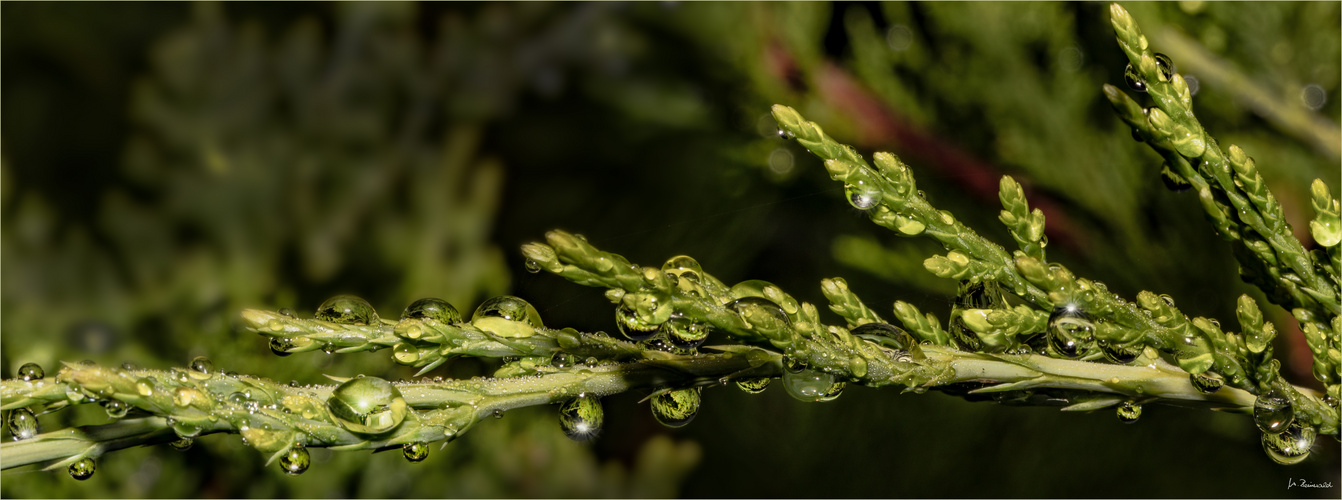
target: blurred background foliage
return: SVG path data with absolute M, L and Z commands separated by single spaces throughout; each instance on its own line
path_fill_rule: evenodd
M 769 279 L 804 300 L 822 304 L 818 279 L 843 275 L 867 303 L 884 311 L 898 297 L 945 318 L 955 286 L 921 269 L 934 244 L 879 231 L 847 206 L 814 157 L 776 137 L 768 105 L 787 103 L 861 151 L 891 150 L 911 164 L 930 200 L 999 243 L 1012 241 L 997 221 L 997 178 L 1013 174 L 1048 216 L 1050 257 L 1130 298 L 1143 289 L 1174 295 L 1185 312 L 1231 321 L 1237 294 L 1262 295 L 1239 281 L 1229 248 L 1215 238 L 1192 194 L 1169 192 L 1159 182 L 1160 159 L 1114 118 L 1098 87 L 1122 82 L 1124 65 L 1102 3 L 127 3 L 1 3 L 0 255 L 0 365 L 8 377 L 25 361 L 56 371 L 61 360 L 167 367 L 207 354 L 224 370 L 317 383 L 323 373 L 409 377 L 385 352 L 338 356 L 314 353 L 276 359 L 262 341 L 233 331 L 233 316 L 244 307 L 312 309 L 329 295 L 356 292 L 390 318 L 419 296 L 442 296 L 467 313 L 486 297 L 509 292 L 535 303 L 548 325 L 614 331 L 612 312 L 599 291 L 524 272 L 517 246 L 561 227 L 646 266 L 687 253 L 726 282 Z M 7 471 L 0 492 L 4 497 L 904 497 L 1336 497 L 1336 490 L 1285 489 L 1289 477 L 1339 485 L 1337 441 L 1324 438 L 1305 464 L 1281 468 L 1264 457 L 1252 422 L 1243 417 L 1171 407 L 1148 408 L 1140 424 L 1124 426 L 1109 412 L 1064 415 L 1051 408 L 1012 408 L 854 387 L 832 404 L 798 404 L 776 388 L 756 397 L 728 388 L 710 389 L 697 421 L 677 431 L 660 428 L 634 393 L 607 399 L 607 429 L 595 443 L 581 446 L 562 437 L 551 408 L 531 408 L 483 424 L 418 465 L 388 454 L 314 452 L 314 467 L 301 477 L 286 477 L 233 436 L 207 436 L 185 453 L 158 446 L 109 454 L 89 482 L 32 470 Z M 1320 176 L 1338 191 L 1339 3 L 1177 2 L 1128 5 L 1154 45 L 1199 82 L 1194 108 L 1221 145 L 1239 144 L 1254 156 L 1298 232 L 1308 225 L 1307 181 Z M 1311 383 L 1304 343 L 1282 339 L 1278 349 L 1299 383 Z M 106 421 L 94 407 L 42 416 L 44 429 Z M 461 359 L 429 375 L 464 377 L 490 372 L 489 363 Z M 1289 332 L 1295 322 L 1276 307 L 1267 314 Z

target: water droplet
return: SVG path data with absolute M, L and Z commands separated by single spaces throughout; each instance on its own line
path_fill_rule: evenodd
M 564 368 L 572 366 L 577 363 L 577 359 L 574 355 L 560 351 L 556 351 L 552 356 L 550 364 L 556 368 Z
M 1123 402 L 1117 409 L 1117 415 L 1120 421 L 1126 424 L 1131 424 L 1137 422 L 1141 415 L 1142 411 L 1142 406 L 1131 402 Z
M 683 349 L 693 349 L 703 344 L 707 339 L 711 328 L 707 324 L 695 321 L 679 312 L 674 312 L 666 322 L 658 328 L 675 347 Z
M 852 206 L 860 210 L 868 210 L 875 206 L 880 200 L 880 193 L 861 180 L 856 184 L 845 184 L 845 195 Z
M 293 318 L 297 317 L 295 312 L 292 308 L 284 307 L 285 308 L 280 308 L 277 312 L 279 315 Z
M 293 354 L 287 350 L 297 347 L 292 338 L 272 337 L 269 343 L 270 350 L 276 355 L 283 357 Z
M 110 418 L 118 419 L 123 418 L 129 413 L 130 405 L 122 401 L 113 399 L 102 402 L 102 405 Z
M 539 262 L 538 262 L 533 259 L 527 259 L 524 263 L 524 269 L 529 273 L 535 274 L 540 272 L 542 269 L 542 267 Z
M 1289 465 L 1300 463 L 1307 458 L 1317 436 L 1317 431 L 1314 427 L 1303 425 L 1298 422 L 1293 422 L 1276 433 L 1264 433 L 1261 438 L 1262 445 L 1270 458 L 1278 464 Z
M 1137 142 L 1143 142 L 1146 140 L 1136 128 L 1131 130 L 1131 135 L 1133 139 Z
M 542 328 L 543 325 L 539 314 L 533 306 L 523 299 L 514 296 L 502 295 L 487 300 L 480 305 L 473 314 L 471 321 L 473 322 L 488 317 L 496 317 L 527 324 L 536 328 Z
M 659 325 L 654 325 L 644 321 L 634 309 L 622 305 L 616 309 L 616 323 L 619 330 L 626 338 L 636 342 L 647 340 L 654 336 L 658 332 Z
M 895 215 L 892 221 L 896 230 L 896 234 L 900 236 L 911 237 L 917 236 L 923 233 L 926 228 L 925 224 L 910 217 L 899 215 Z
M 766 388 L 770 385 L 773 379 L 766 377 L 761 377 L 757 378 L 747 378 L 735 380 L 735 385 L 744 392 L 751 394 L 758 394 L 764 392 Z
M 866 376 L 868 369 L 868 364 L 865 358 L 856 355 L 849 359 L 849 370 L 853 376 L 860 379 Z
M 1133 90 L 1139 92 L 1147 92 L 1147 87 L 1145 82 L 1141 77 L 1136 69 L 1132 64 L 1128 64 L 1125 70 L 1124 78 L 1127 85 Z
M 93 360 L 89 359 L 84 359 L 77 363 L 78 366 L 86 368 L 97 367 L 97 363 Z
M 44 376 L 44 372 L 40 365 L 33 363 L 25 363 L 18 369 L 17 376 L 24 381 L 32 381 L 41 380 Z
M 1196 374 L 1190 374 L 1190 381 L 1195 388 L 1200 392 L 1206 394 L 1210 394 L 1215 392 L 1221 388 L 1224 384 L 1224 378 L 1219 374 L 1207 371 Z
M 201 433 L 200 427 L 194 424 L 178 418 L 169 418 L 167 422 L 168 424 L 180 438 L 193 438 L 197 436 Z
M 190 438 L 183 438 L 170 442 L 169 445 L 174 449 L 178 451 L 183 452 L 188 450 L 194 445 L 194 440 Z
M 414 302 L 405 308 L 400 318 L 402 321 L 409 318 L 424 319 L 432 319 L 445 324 L 455 324 L 461 322 L 462 316 L 455 307 L 443 299 L 435 298 L 422 298 Z
M 402 423 L 408 413 L 408 406 L 400 392 L 389 382 L 380 378 L 363 376 L 349 380 L 337 387 L 327 401 L 327 408 L 338 423 L 349 431 L 364 434 L 379 434 L 390 431 Z
M 285 454 L 280 457 L 279 464 L 282 471 L 289 475 L 297 475 L 301 474 L 307 470 L 311 463 L 311 457 L 305 446 L 301 443 L 294 443 Z
M 1158 75 L 1161 79 L 1161 81 L 1170 81 L 1177 70 L 1171 59 L 1166 55 L 1162 53 L 1154 53 L 1154 57 L 1158 71 Z
M 34 413 L 28 408 L 19 408 L 10 412 L 7 422 L 8 428 L 14 440 L 17 441 L 32 438 L 40 433 L 40 425 L 38 420 Z
M 503 410 L 499 409 L 495 409 L 493 412 L 493 417 L 497 419 L 501 419 L 502 418 L 504 413 Z
M 559 410 L 559 421 L 561 429 L 570 438 L 576 441 L 587 441 L 595 437 L 601 431 L 604 420 L 604 409 L 599 398 L 588 396 L 580 396 L 563 403 Z
M 141 369 L 139 365 L 135 363 L 130 361 L 126 361 L 121 364 L 120 367 L 122 370 L 129 371 L 137 371 Z
M 904 330 L 894 325 L 886 323 L 872 322 L 857 326 L 851 329 L 850 333 L 856 336 L 873 335 L 891 339 L 899 349 L 907 349 L 916 344 L 916 341 Z
M 1294 421 L 1294 408 L 1291 399 L 1275 387 L 1257 396 L 1254 406 L 1254 419 L 1257 426 L 1262 432 L 1270 434 L 1281 432 Z
M 403 445 L 402 450 L 404 458 L 411 463 L 416 463 L 421 462 L 427 458 L 430 452 L 430 448 L 427 443 L 421 442 L 411 442 Z
M 1141 350 L 1140 346 L 1126 347 L 1114 343 L 1101 341 L 1099 346 L 1106 358 L 1115 363 L 1122 364 L 1128 364 L 1135 360 L 1141 354 Z
M 154 393 L 154 386 L 152 380 L 146 377 L 137 380 L 136 388 L 139 395 L 146 397 L 152 396 Z
M 406 364 L 412 364 L 419 360 L 421 356 L 419 349 L 414 345 L 408 342 L 403 342 L 396 345 L 393 349 L 393 357 L 397 363 Z
M 96 462 L 91 458 L 84 458 L 68 466 L 68 472 L 72 478 L 82 481 L 91 478 L 96 470 Z
M 665 426 L 673 428 L 683 427 L 692 421 L 697 414 L 701 403 L 701 397 L 700 388 L 693 388 L 673 390 L 656 395 L 651 399 L 651 406 L 654 417 Z
M 726 304 L 728 308 L 738 313 L 748 328 L 764 334 L 779 332 L 790 325 L 787 315 L 776 303 L 760 297 L 745 297 Z
M 327 300 L 318 307 L 315 315 L 317 319 L 339 324 L 368 325 L 377 324 L 378 318 L 376 311 L 369 302 L 362 298 L 352 295 L 338 295 Z
M 820 402 L 834 400 L 840 395 L 846 384 L 841 381 L 837 381 L 833 375 L 823 371 L 806 368 L 794 371 L 790 369 L 784 371 L 782 378 L 783 385 L 787 392 L 795 398 L 804 402 Z
M 780 139 L 787 140 L 792 140 L 796 135 L 791 132 L 783 129 L 778 129 L 777 134 Z
M 1084 355 L 1088 349 L 1087 343 L 1091 341 L 1094 329 L 1094 325 L 1089 315 L 1073 304 L 1054 308 L 1049 318 L 1048 331 L 1049 344 L 1055 351 L 1064 356 L 1074 358 Z
M 206 375 L 216 372 L 214 366 L 211 360 L 204 356 L 197 356 L 191 361 L 189 366 L 192 371 Z

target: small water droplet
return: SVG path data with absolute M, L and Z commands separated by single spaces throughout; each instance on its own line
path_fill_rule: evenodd
M 120 367 L 122 370 L 129 371 L 137 371 L 141 369 L 139 365 L 135 363 L 130 361 L 126 361 L 121 364 Z
M 18 378 L 24 381 L 34 381 L 43 379 L 44 375 L 44 372 L 40 365 L 33 363 L 26 363 L 19 367 L 17 374 Z
M 271 337 L 269 344 L 270 350 L 276 355 L 282 357 L 292 355 L 288 350 L 297 347 L 291 338 Z
M 303 473 L 309 468 L 311 461 L 311 457 L 305 446 L 301 443 L 294 443 L 285 454 L 280 457 L 279 464 L 282 471 L 289 475 L 298 475 Z
M 363 376 L 346 381 L 335 389 L 327 402 L 327 408 L 339 425 L 352 432 L 363 434 L 379 434 L 387 432 L 399 426 L 404 420 L 408 412 L 408 407 L 401 393 L 388 381 L 375 377 Z
M 178 418 L 172 418 L 170 417 L 167 422 L 168 424 L 180 438 L 193 438 L 197 436 L 201 433 L 200 427 L 196 425 Z
M 123 418 L 129 413 L 130 405 L 122 401 L 113 399 L 102 402 L 102 405 L 110 418 L 118 419 Z
M 599 398 L 588 396 L 579 396 L 562 404 L 559 410 L 559 422 L 562 430 L 568 437 L 576 441 L 588 441 L 601 432 L 604 420 L 604 409 Z
M 1195 374 L 1190 374 L 1190 381 L 1195 388 L 1200 392 L 1206 394 L 1210 394 L 1215 392 L 1221 388 L 1224 384 L 1224 378 L 1219 374 L 1209 371 Z
M 430 448 L 427 443 L 421 442 L 411 442 L 403 445 L 402 450 L 404 458 L 411 463 L 416 463 L 421 462 L 427 458 L 430 452 Z
M 1133 139 L 1137 142 L 1143 142 L 1146 140 L 1136 128 L 1131 130 L 1131 135 Z
M 378 318 L 376 311 L 369 302 L 362 298 L 352 295 L 338 295 L 327 300 L 318 307 L 315 315 L 317 319 L 339 324 L 368 325 L 377 324 Z
M 493 417 L 496 419 L 500 419 L 502 418 L 504 414 L 503 410 L 499 409 L 495 409 L 493 412 Z
M 419 349 L 414 345 L 408 342 L 403 342 L 396 345 L 393 349 L 393 357 L 397 363 L 406 364 L 412 364 L 419 360 L 421 356 Z
M 703 344 L 707 339 L 711 328 L 707 324 L 695 321 L 679 312 L 674 312 L 666 322 L 659 326 L 659 330 L 675 347 L 683 349 L 693 349 Z
M 780 139 L 787 140 L 791 140 L 795 138 L 795 134 L 789 131 L 782 129 L 778 129 L 777 134 Z
M 648 340 L 656 334 L 660 325 L 654 325 L 644 321 L 637 312 L 632 308 L 622 305 L 616 309 L 616 322 L 618 330 L 627 338 L 633 341 L 638 342 Z
M 17 441 L 28 439 L 40 434 L 40 425 L 38 420 L 34 413 L 28 408 L 19 408 L 10 412 L 7 421 L 8 428 L 13 439 Z
M 211 360 L 204 356 L 196 356 L 191 362 L 189 366 L 191 370 L 198 373 L 207 375 L 215 372 L 214 366 Z
M 766 388 L 770 385 L 773 379 L 766 377 L 760 377 L 758 378 L 752 378 L 738 379 L 735 381 L 735 385 L 744 392 L 751 394 L 758 394 L 764 392 Z
M 446 324 L 456 324 L 461 322 L 462 316 L 456 308 L 445 300 L 437 298 L 422 298 L 412 303 L 404 309 L 400 319 L 403 320 L 411 318 L 420 319 L 431 319 Z
M 535 274 L 540 272 L 542 269 L 542 267 L 539 262 L 538 262 L 533 259 L 526 259 L 524 266 L 525 270 L 529 273 Z
M 169 445 L 174 449 L 178 451 L 183 452 L 188 450 L 194 445 L 194 440 L 190 438 L 183 438 L 170 442 Z
M 656 420 L 667 427 L 676 428 L 683 427 L 692 421 L 697 414 L 701 404 L 701 397 L 700 388 L 691 388 L 668 391 L 653 397 L 651 401 L 651 409 Z
M 68 466 L 68 472 L 72 478 L 82 481 L 91 478 L 96 470 L 96 462 L 91 458 L 84 458 Z
M 1131 424 L 1137 422 L 1141 415 L 1142 411 L 1142 406 L 1131 402 L 1123 402 L 1117 409 L 1117 415 L 1120 421 L 1127 424 Z
M 1145 82 L 1141 77 L 1136 69 L 1132 64 L 1128 64 L 1125 70 L 1124 77 L 1126 84 L 1133 90 L 1139 92 L 1147 92 L 1147 86 Z
M 861 181 L 856 184 L 849 184 L 845 185 L 845 195 L 852 206 L 860 210 L 868 210 L 874 207 L 880 201 L 880 192 Z
M 1264 433 L 1260 438 L 1265 451 L 1274 462 L 1284 465 L 1298 464 L 1307 458 L 1317 436 L 1317 430 L 1311 426 L 1303 425 L 1299 422 L 1292 422 L 1277 433 Z
M 279 315 L 293 318 L 297 317 L 295 312 L 292 308 L 284 307 L 278 310 L 277 312 Z
M 1094 325 L 1089 315 L 1075 305 L 1067 305 L 1054 308 L 1049 318 L 1048 331 L 1048 338 L 1050 346 L 1061 355 L 1072 358 L 1079 357 L 1085 354 L 1094 332 Z
M 1254 407 L 1254 419 L 1256 424 L 1262 432 L 1269 434 L 1281 432 L 1294 421 L 1294 405 L 1289 397 L 1275 387 L 1257 396 Z

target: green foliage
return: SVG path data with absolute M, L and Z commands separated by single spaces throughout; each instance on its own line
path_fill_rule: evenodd
M 1144 402 L 1172 399 L 1244 410 L 1280 403 L 1257 422 L 1281 422 L 1261 443 L 1279 461 L 1301 460 L 1304 435 L 1317 430 L 1336 436 L 1336 197 L 1338 181 L 1311 156 L 1329 156 L 1298 118 L 1337 123 L 1337 106 L 1303 114 L 1279 98 L 1271 107 L 1230 106 L 1242 86 L 1203 70 L 1206 127 L 1264 160 L 1261 170 L 1236 147 L 1223 153 L 1231 185 L 1213 175 L 1201 200 L 1221 235 L 1236 234 L 1234 255 L 1267 294 L 1234 287 L 1232 254 L 1188 229 L 1204 226 L 1194 205 L 1143 186 L 1153 186 L 1145 145 L 1128 140 L 1124 122 L 1097 112 L 1096 88 L 1124 79 L 1114 43 L 1079 35 L 1104 25 L 1098 8 L 1063 3 L 1012 7 L 962 3 L 834 9 L 817 5 L 335 7 L 318 20 L 255 10 L 265 22 L 233 25 L 215 7 L 199 7 L 190 27 L 160 43 L 150 77 L 135 86 L 134 131 L 93 223 L 71 219 L 51 190 L 31 187 L 31 156 L 6 131 L 4 259 L 34 266 L 4 279 L 5 363 L 39 361 L 50 369 L 42 398 L 20 403 L 66 410 L 40 417 L 46 429 L 105 422 L 123 410 L 132 414 L 115 425 L 91 427 L 169 441 L 189 426 L 243 435 L 259 455 L 234 439 L 204 438 L 185 455 L 163 447 L 133 471 L 125 462 L 148 450 L 127 450 L 100 461 L 90 481 L 7 472 L 6 495 L 86 495 L 104 486 L 118 496 L 196 494 L 191 484 L 235 484 L 228 495 L 669 496 L 683 490 L 703 495 L 839 494 L 838 484 L 787 488 L 788 477 L 843 476 L 850 491 L 883 491 L 858 479 L 872 463 L 903 460 L 899 466 L 922 483 L 948 485 L 943 472 L 880 453 L 881 460 L 823 457 L 834 441 L 871 442 L 873 448 L 968 450 L 985 436 L 964 429 L 1004 427 L 1024 436 L 1079 435 L 1014 444 L 1008 461 L 985 458 L 982 478 L 1012 488 L 1013 471 L 1046 468 L 1065 476 L 1070 465 L 1057 460 L 1109 444 L 1109 463 L 1081 474 L 1124 474 L 1125 452 L 1084 418 L 900 398 L 855 386 L 932 387 L 970 400 L 1067 405 L 1068 411 L 1118 407 L 1120 418 L 1141 416 Z M 1212 442 L 1260 448 L 1242 420 L 1180 410 L 1163 419 L 1148 403 L 1142 424 L 1118 432 L 1122 442 L 1154 442 L 1196 478 L 1214 471 L 1188 466 Z M 1276 39 L 1272 22 L 1337 16 L 1317 6 L 1143 6 L 1138 15 L 1180 24 L 1210 48 L 1217 26 Z M 823 158 L 852 206 L 901 237 L 871 236 L 816 194 L 818 170 L 774 137 L 772 120 L 758 116 L 772 102 L 796 103 L 844 143 L 896 150 L 869 163 L 815 124 L 778 109 L 785 128 Z M 545 242 L 525 246 L 526 266 L 604 289 L 612 304 L 520 274 L 510 292 L 535 302 L 520 309 L 533 322 L 496 308 L 497 314 L 419 314 L 429 296 L 462 307 L 504 291 L 508 267 L 515 276 L 522 260 L 499 258 L 498 247 L 512 247 L 558 224 L 587 233 L 550 232 Z M 609 428 L 593 447 L 576 447 L 556 433 L 555 411 L 535 412 L 531 405 L 651 391 L 642 419 L 617 395 L 575 421 L 604 420 Z M 1289 96 L 1311 81 L 1336 103 L 1336 81 L 1304 62 L 1336 50 L 1296 31 L 1280 37 L 1297 56 L 1272 59 Z M 306 386 L 323 374 L 396 378 L 414 373 L 449 376 L 390 383 L 409 409 L 402 415 L 393 394 L 350 396 L 348 418 L 331 418 L 334 384 Z M 1167 131 L 1194 135 L 1203 125 L 1178 116 L 1169 123 L 1121 113 L 1167 161 L 1193 151 Z M 47 335 L 99 317 L 112 327 L 98 331 L 135 332 L 133 341 L 102 340 L 63 350 L 14 332 Z M 1288 339 L 1304 338 L 1333 402 L 1288 384 L 1274 352 L 1289 366 L 1310 366 L 1293 356 Z M 333 294 L 356 289 L 372 301 L 361 314 L 319 306 L 317 316 L 245 308 L 304 307 Z M 261 456 L 295 470 L 310 453 L 311 468 L 287 479 L 272 462 L 267 481 L 233 481 L 201 463 L 229 463 L 251 476 Z M 761 441 L 741 430 L 759 428 L 798 452 L 758 464 L 738 458 Z M 451 464 L 434 470 L 407 464 L 393 451 L 438 439 L 456 439 L 426 460 Z M 299 381 L 297 387 L 220 371 L 158 370 L 206 353 L 224 370 Z M 643 438 L 626 427 L 657 419 L 698 442 Z M 715 388 L 783 377 L 782 389 L 749 399 Z M 1181 478 L 1156 491 L 1214 495 L 1218 485 Z M 1177 296 L 1186 314 L 1239 319 L 1240 333 L 1227 333 L 1213 319 L 1190 318 L 1153 290 Z M 779 484 L 737 490 L 722 478 L 765 473 Z M 1267 46 L 1221 41 L 1243 68 Z M 99 385 L 149 378 L 152 397 L 139 397 L 137 386 L 98 393 Z M 1018 483 L 1016 492 L 1085 495 L 1065 486 Z M 241 329 L 263 334 L 261 342 L 228 334 L 229 317 L 242 310 Z M 88 440 L 48 458 L 77 459 L 111 450 L 83 449 Z M 178 425 L 135 428 L 146 408 Z M 823 298 L 842 320 L 830 326 L 809 301 Z M 54 365 L 54 360 L 95 357 L 108 368 Z M 392 449 L 393 454 L 331 453 L 325 446 Z M 1180 35 L 1155 29 L 1150 44 L 1175 47 Z M 148 492 L 146 473 L 184 478 Z M 1288 302 L 1306 335 L 1265 299 Z M 648 269 L 630 261 L 661 262 L 670 252 L 699 256 L 704 266 L 680 256 Z M 840 33 L 847 49 L 825 53 L 819 41 Z M 1308 463 L 1324 468 L 1336 455 L 1316 447 Z M 883 433 L 822 441 L 848 427 Z M 1197 184 L 1176 160 L 1165 177 Z M 1283 132 L 1256 126 L 1246 113 L 1263 115 Z M 696 481 L 680 483 L 704 449 Z M 113 369 L 119 357 L 150 368 Z M 1248 221 L 1223 207 L 1253 207 Z M 827 405 L 785 404 L 782 394 Z M 598 333 L 650 338 L 635 344 Z M 591 170 L 561 170 L 575 159 Z

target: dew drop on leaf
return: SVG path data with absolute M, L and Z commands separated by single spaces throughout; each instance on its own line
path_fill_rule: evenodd
M 683 349 L 694 349 L 701 345 L 707 340 L 710 329 L 709 325 L 694 320 L 676 311 L 659 328 L 673 346 Z
M 559 421 L 561 429 L 570 438 L 576 441 L 587 441 L 593 438 L 601 431 L 604 420 L 604 409 L 599 398 L 588 396 L 579 396 L 563 403 L 559 410 Z
M 430 448 L 427 443 L 421 442 L 413 442 L 404 444 L 402 448 L 403 456 L 406 460 L 412 463 L 416 463 L 421 462 L 427 458 L 430 452 Z
M 44 376 L 44 372 L 40 365 L 33 363 L 26 363 L 19 367 L 17 374 L 18 378 L 24 381 L 32 381 L 41 380 Z
M 170 442 L 169 445 L 175 450 L 183 452 L 189 450 L 193 445 L 195 441 L 191 438 L 183 438 Z
M 378 315 L 370 303 L 364 299 L 353 295 L 338 295 L 327 300 L 318 307 L 315 315 L 317 319 L 339 324 L 366 325 L 375 324 L 378 320 Z
M 1116 411 L 1118 419 L 1123 423 L 1130 424 L 1137 422 L 1141 416 L 1142 410 L 1142 405 L 1130 402 L 1124 402 L 1119 405 Z
M 279 458 L 279 464 L 282 471 L 289 475 L 299 475 L 306 471 L 309 467 L 311 462 L 311 458 L 309 453 L 304 445 L 300 443 L 295 443 Z
M 211 360 L 204 356 L 196 356 L 191 362 L 189 366 L 191 370 L 198 373 L 207 375 L 215 372 L 214 366 Z
M 31 438 L 40 433 L 40 427 L 38 419 L 30 409 L 26 408 L 19 408 L 10 412 L 7 421 L 8 428 L 14 440 L 18 441 Z
M 1118 345 L 1112 342 L 1099 342 L 1099 346 L 1106 358 L 1112 362 L 1120 364 L 1128 364 L 1135 360 L 1141 353 L 1141 348 L 1138 346 L 1129 347 Z
M 1094 330 L 1094 325 L 1089 315 L 1073 304 L 1054 308 L 1050 315 L 1048 326 L 1048 338 L 1050 346 L 1061 355 L 1073 358 L 1084 355 L 1088 349 L 1088 344 L 1092 338 Z
M 1261 439 L 1264 449 L 1270 458 L 1278 464 L 1287 465 L 1297 464 L 1307 458 L 1317 436 L 1317 431 L 1314 427 L 1303 425 L 1299 422 L 1292 422 L 1277 433 L 1263 433 Z
M 1268 391 L 1258 395 L 1254 405 L 1254 419 L 1256 424 L 1261 431 L 1268 434 L 1280 433 L 1294 421 L 1294 407 L 1289 397 L 1274 387 Z
M 82 481 L 92 477 L 96 469 L 96 462 L 91 458 L 84 458 L 68 466 L 68 472 L 72 478 Z
M 807 368 L 803 368 L 799 370 L 785 370 L 782 376 L 783 385 L 786 391 L 796 399 L 805 402 L 821 402 L 834 400 L 840 395 L 846 384 L 841 381 L 837 381 L 834 375 L 823 371 Z
M 118 419 L 123 418 L 129 413 L 130 405 L 122 401 L 113 399 L 102 403 L 103 407 L 110 418 Z
M 659 326 L 650 324 L 642 320 L 639 315 L 634 309 L 622 305 L 616 309 L 616 323 L 619 330 L 625 337 L 633 341 L 638 342 L 648 340 L 658 332 Z
M 453 324 L 460 323 L 462 318 L 458 310 L 445 300 L 437 298 L 422 298 L 414 302 L 405 308 L 400 318 L 402 321 L 409 318 L 424 319 L 432 319 L 445 324 Z
M 1224 384 L 1224 377 L 1214 372 L 1207 371 L 1195 374 L 1190 374 L 1190 381 L 1195 388 L 1200 392 L 1206 394 L 1210 394 L 1215 392 L 1221 388 Z
M 363 434 L 379 434 L 387 432 L 399 426 L 404 420 L 408 411 L 408 406 L 400 392 L 389 382 L 380 378 L 363 376 L 351 379 L 338 386 L 327 401 L 327 408 L 338 423 L 348 431 Z
M 527 324 L 535 328 L 544 327 L 539 314 L 533 306 L 523 299 L 513 296 L 503 295 L 491 298 L 480 304 L 473 314 L 471 321 L 474 322 L 486 317 L 496 317 Z
M 767 377 L 760 377 L 758 378 L 752 378 L 738 379 L 734 382 L 737 387 L 744 392 L 751 394 L 756 394 L 763 393 L 773 380 Z
M 651 401 L 651 407 L 654 417 L 664 426 L 674 428 L 683 427 L 692 421 L 697 414 L 701 403 L 701 397 L 700 388 L 691 388 L 668 391 L 654 396 Z
M 1133 90 L 1139 92 L 1147 92 L 1147 86 L 1145 82 L 1141 77 L 1136 69 L 1132 64 L 1128 64 L 1125 70 L 1124 77 L 1126 84 Z
M 1170 81 L 1176 71 L 1176 69 L 1171 59 L 1166 55 L 1162 53 L 1154 53 L 1154 58 L 1162 81 Z

